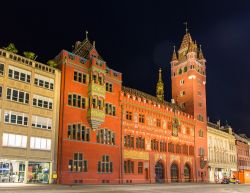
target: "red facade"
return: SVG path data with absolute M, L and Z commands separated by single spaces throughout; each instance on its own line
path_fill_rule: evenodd
M 62 71 L 59 139 L 58 160 L 58 182 L 64 184 L 82 183 L 87 184 L 112 183 L 142 183 L 198 181 L 207 181 L 207 171 L 206 158 L 207 154 L 206 119 L 205 59 L 199 60 L 199 67 L 197 61 L 196 50 L 190 50 L 194 43 L 184 35 L 186 53 L 189 53 L 191 59 L 186 62 L 192 61 L 187 65 L 188 69 L 184 71 L 184 63 L 177 61 L 182 58 L 181 53 L 172 60 L 172 94 L 176 102 L 171 103 L 131 88 L 122 87 L 122 75 L 108 68 L 105 62 L 98 53 L 94 44 L 91 44 L 87 37 L 83 42 L 77 42 L 72 53 L 63 50 L 56 58 Z M 178 71 L 180 66 L 183 66 L 183 72 L 177 75 L 173 74 Z M 184 88 L 186 95 L 180 99 L 179 94 Z M 202 72 L 191 69 L 193 65 Z M 184 81 L 181 88 L 179 85 L 181 80 Z M 189 77 L 197 77 L 196 81 Z

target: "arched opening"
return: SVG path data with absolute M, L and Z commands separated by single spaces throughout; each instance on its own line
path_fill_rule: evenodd
M 171 166 L 171 182 L 178 182 L 179 181 L 178 168 L 177 164 L 173 163 Z
M 155 166 L 155 179 L 156 183 L 163 183 L 164 181 L 164 167 L 161 161 L 158 161 Z
M 184 169 L 184 178 L 185 182 L 191 182 L 191 169 L 189 165 L 190 164 L 185 164 Z

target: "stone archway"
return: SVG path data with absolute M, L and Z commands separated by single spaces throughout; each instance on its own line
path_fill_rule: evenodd
M 184 181 L 187 182 L 191 182 L 191 169 L 190 165 L 186 163 L 184 166 Z
M 179 180 L 179 172 L 178 165 L 176 163 L 172 163 L 170 170 L 171 170 L 171 182 L 178 182 Z
M 155 179 L 156 183 L 163 183 L 164 181 L 164 167 L 162 162 L 160 161 L 158 161 L 155 166 Z

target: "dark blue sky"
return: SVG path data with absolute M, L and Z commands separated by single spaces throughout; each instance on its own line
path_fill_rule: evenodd
M 83 1 L 61 1 L 55 2 L 51 1 L 37 1 L 17 1 L 1 2 L 1 17 L 0 46 L 5 46 L 10 42 L 14 43 L 20 52 L 29 50 L 35 52 L 38 56 L 37 60 L 43 62 L 54 57 L 63 49 L 70 50 L 75 41 L 84 39 L 85 30 L 89 30 L 89 38 L 96 41 L 96 48 L 106 61 L 109 67 L 123 73 L 123 81 L 124 85 L 138 89 L 154 95 L 158 68 L 162 66 L 165 84 L 166 98 L 169 102 L 171 96 L 170 73 L 170 63 L 173 45 L 179 46 L 185 31 L 183 22 L 188 21 L 191 35 L 198 43 L 202 44 L 203 52 L 207 60 L 207 102 L 208 116 L 213 120 L 221 119 L 223 124 L 227 120 L 236 131 L 250 135 L 250 75 L 250 62 L 249 58 L 250 54 L 249 48 L 250 44 L 250 1 L 244 1 L 190 1 L 167 1 L 147 0 Z

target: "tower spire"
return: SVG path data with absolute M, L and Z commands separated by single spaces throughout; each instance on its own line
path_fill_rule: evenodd
M 198 59 L 203 60 L 204 60 L 204 56 L 201 48 L 201 44 L 200 46 Z
M 175 49 L 175 45 L 174 48 L 172 56 L 172 60 L 170 61 L 174 61 L 178 60 L 177 57 L 177 55 Z
M 185 26 L 186 35 L 188 32 L 188 23 L 186 22 L 183 23 Z
M 158 80 L 156 88 L 156 93 L 157 97 L 160 101 L 164 101 L 164 84 L 162 78 L 162 71 L 160 67 L 159 71 Z
M 88 31 L 86 29 L 85 34 L 85 39 L 88 40 Z

